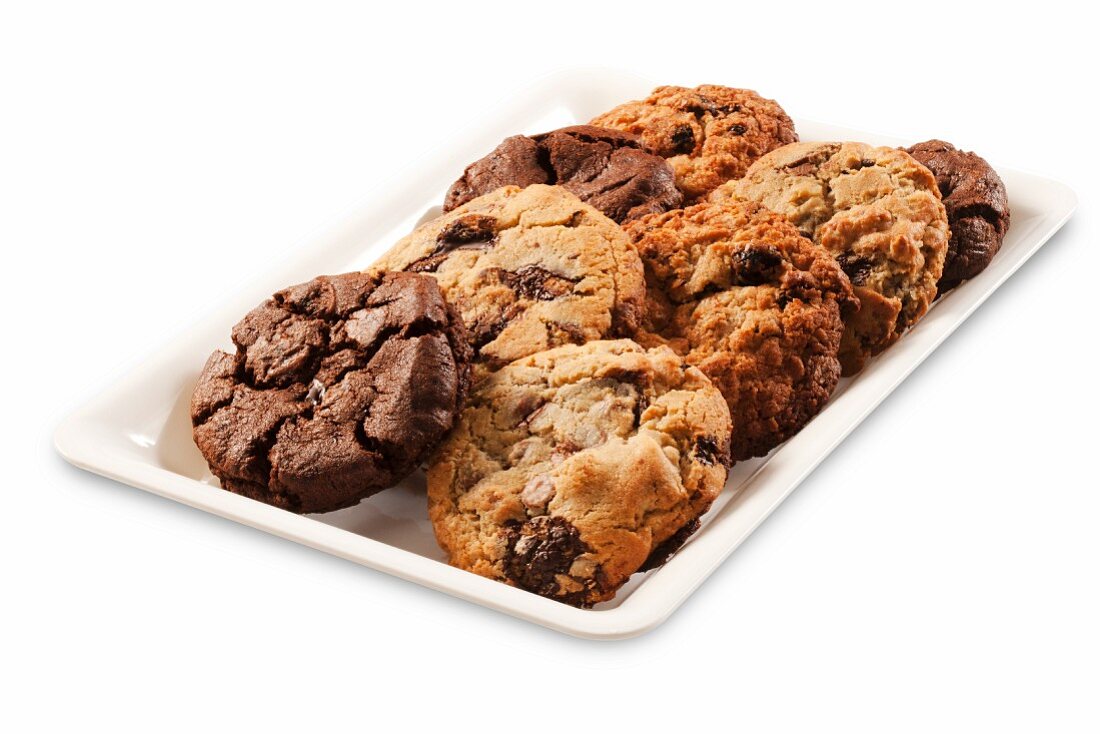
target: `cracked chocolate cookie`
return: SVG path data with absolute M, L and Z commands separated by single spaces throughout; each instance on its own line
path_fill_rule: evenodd
M 637 136 L 610 129 L 582 125 L 563 128 L 539 135 L 509 137 L 488 155 L 467 167 L 462 177 L 452 185 L 446 196 L 444 211 L 449 211 L 477 197 L 506 185 L 552 184 L 564 187 L 617 222 L 678 208 L 682 202 L 682 195 L 676 187 L 672 170 L 662 158 L 648 151 Z
M 857 373 L 869 357 L 884 350 L 925 314 L 936 295 L 936 285 L 942 273 L 948 238 L 947 216 L 932 173 L 902 150 L 856 143 L 805 142 L 785 146 L 765 155 L 751 166 L 744 178 L 721 186 L 711 194 L 711 201 L 739 200 L 756 201 L 787 218 L 801 233 L 830 252 L 850 279 L 861 308 L 846 320 L 840 355 L 844 376 Z
M 673 86 L 658 87 L 644 100 L 629 102 L 593 119 L 590 124 L 619 130 L 638 135 L 652 151 L 667 159 L 675 173 L 676 183 L 689 203 L 693 203 L 724 182 L 741 177 L 756 159 L 773 149 L 798 140 L 791 119 L 775 101 L 763 98 L 753 91 L 714 85 L 702 85 L 693 89 Z
M 468 387 L 470 352 L 461 319 L 449 307 L 433 278 L 411 273 L 391 273 L 375 276 L 354 273 L 316 279 L 281 291 L 245 316 L 232 330 L 235 354 L 217 351 L 209 358 L 191 399 L 194 440 L 224 489 L 298 513 L 326 512 L 348 506 L 399 481 L 421 463 L 454 423 Z
M 632 336 L 644 304 L 644 280 L 641 262 L 619 225 L 560 186 L 534 185 L 522 189 L 512 186 L 500 188 L 421 226 L 394 246 L 374 267 L 380 269 L 411 271 L 432 274 L 463 317 L 482 372 L 545 349 L 612 336 Z
M 646 270 L 648 305 L 643 334 L 636 337 L 642 345 L 666 344 L 709 377 L 727 400 L 732 420 L 731 457 L 735 461 L 763 455 L 801 429 L 827 402 L 840 378 L 839 350 L 843 326 L 841 314 L 858 308 L 849 281 L 830 253 L 806 239 L 782 217 L 755 203 L 705 203 L 628 223 L 625 228 L 638 249 Z
M 997 173 L 983 158 L 972 152 L 965 152 L 942 140 L 929 140 L 907 148 L 907 152 L 933 173 L 945 206 L 950 227 L 950 238 L 942 275 L 938 283 L 938 293 L 942 294 L 984 270 L 999 250 L 1010 223 L 1010 214 L 1005 187 Z
M 688 537 L 723 486 L 727 475 L 730 425 L 726 402 L 700 371 L 687 365 L 667 347 L 646 350 L 628 339 L 559 347 L 511 363 L 475 386 L 456 427 L 433 458 L 428 471 L 429 513 L 438 539 L 453 565 L 574 606 L 588 606 L 611 598 L 632 573 L 658 565 Z

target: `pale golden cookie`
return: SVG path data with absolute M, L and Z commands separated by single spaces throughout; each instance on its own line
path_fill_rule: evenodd
M 858 143 L 803 142 L 781 147 L 758 160 L 742 179 L 722 186 L 711 194 L 712 202 L 733 199 L 759 202 L 785 217 L 803 233 L 832 253 L 850 279 L 862 307 L 846 321 L 840 356 L 845 376 L 859 372 L 869 357 L 882 351 L 925 314 L 935 297 L 946 254 L 949 235 L 947 216 L 933 174 L 904 151 Z
M 480 367 L 479 374 L 530 354 L 561 345 L 635 333 L 644 303 L 644 280 L 641 262 L 619 225 L 560 186 L 534 185 L 523 188 L 505 186 L 424 224 L 400 241 L 373 266 L 373 270 L 404 270 L 432 274 L 465 321 Z
M 723 487 L 727 472 L 730 424 L 726 402 L 701 372 L 688 366 L 667 347 L 647 351 L 629 339 L 566 346 L 533 355 L 500 369 L 474 388 L 457 425 L 431 461 L 428 472 L 429 513 L 438 540 L 453 565 L 572 605 L 588 606 L 611 598 L 630 575 L 660 561 L 683 542 Z

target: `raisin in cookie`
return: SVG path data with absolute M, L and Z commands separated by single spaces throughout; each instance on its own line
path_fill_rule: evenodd
M 522 189 L 512 186 L 500 188 L 417 228 L 380 259 L 375 268 L 429 273 L 436 278 L 450 303 L 454 304 L 463 317 L 479 361 L 488 370 L 548 348 L 612 336 L 629 336 L 635 331 L 644 300 L 644 280 L 641 262 L 619 225 L 560 186 L 534 185 Z
M 727 400 L 732 420 L 731 454 L 734 461 L 763 455 L 794 434 L 825 406 L 840 377 L 838 353 L 843 328 L 841 310 L 855 311 L 850 282 L 831 255 L 805 238 L 782 217 L 755 203 L 705 203 L 628 223 L 626 227 L 644 262 L 649 294 L 645 333 L 637 338 L 643 345 L 666 343 L 710 378 Z
M 374 277 L 356 273 L 316 279 L 281 291 L 245 316 L 232 330 L 235 355 L 216 350 L 207 362 L 191 399 L 194 440 L 225 489 L 295 512 L 324 512 L 348 506 L 400 480 L 420 463 L 454 423 L 468 387 L 470 352 L 461 319 L 449 308 L 433 278 L 410 273 L 390 273 Z
M 664 159 L 646 150 L 638 137 L 624 132 L 591 126 L 573 126 L 530 137 L 520 135 L 508 138 L 488 155 L 467 167 L 462 177 L 452 185 L 446 196 L 444 210 L 448 211 L 505 185 L 555 184 L 564 187 L 617 222 L 676 208 L 682 204 L 682 195 L 676 187 L 673 172 Z
M 714 85 L 703 85 L 693 89 L 673 86 L 658 87 L 644 100 L 629 102 L 593 119 L 590 124 L 637 134 L 650 149 L 667 159 L 675 173 L 677 185 L 690 204 L 728 180 L 740 178 L 754 161 L 770 150 L 798 140 L 791 119 L 775 101 L 763 98 L 753 91 Z
M 805 142 L 782 147 L 757 160 L 742 179 L 722 186 L 710 195 L 713 202 L 734 199 L 759 202 L 788 219 L 800 232 L 828 250 L 837 260 L 850 279 L 860 303 L 860 310 L 847 319 L 840 355 L 844 375 L 858 373 L 869 357 L 882 351 L 925 314 L 935 297 L 947 249 L 948 227 L 946 213 L 932 173 L 902 150 L 856 143 Z
M 588 606 L 611 598 L 631 574 L 660 562 L 689 535 L 726 482 L 730 424 L 725 401 L 700 371 L 687 366 L 667 347 L 647 351 L 629 339 L 563 346 L 512 363 L 476 385 L 454 431 L 436 453 L 428 470 L 429 513 L 438 539 L 453 565 L 573 605 Z
M 945 205 L 951 232 L 943 273 L 938 283 L 938 292 L 942 294 L 984 270 L 999 250 L 1010 223 L 1010 214 L 1005 186 L 995 170 L 977 154 L 959 150 L 949 143 L 939 140 L 928 140 L 905 150 L 933 173 Z

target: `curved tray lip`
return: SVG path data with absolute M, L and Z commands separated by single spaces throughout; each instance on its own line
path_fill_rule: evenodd
M 398 221 L 410 207 L 405 192 L 439 188 L 437 175 L 412 170 L 404 183 L 360 205 L 273 270 L 236 293 L 208 319 L 204 319 L 64 419 L 53 434 L 56 451 L 74 466 L 410 581 L 575 636 L 594 639 L 618 639 L 637 636 L 660 625 L 881 401 L 1072 216 L 1077 206 L 1077 195 L 1065 184 L 1042 176 L 997 166 L 1000 175 L 1009 180 L 1013 203 L 1041 212 L 1011 256 L 997 259 L 986 272 L 940 299 L 933 311 L 872 365 L 797 436 L 772 454 L 767 462 L 681 551 L 614 609 L 580 610 L 452 567 L 428 557 L 219 490 L 141 459 L 129 447 L 115 414 L 139 383 L 153 381 L 173 363 L 186 358 L 214 332 L 272 291 L 271 285 L 298 281 L 302 272 L 314 272 L 348 253 L 347 235 L 369 220 L 384 230 L 386 216 Z M 565 103 L 576 109 L 605 107 L 604 99 L 631 99 L 655 85 L 639 77 L 616 71 L 582 68 L 548 74 L 503 103 L 490 119 L 524 115 Z M 461 170 L 466 150 L 494 145 L 496 132 L 480 130 L 440 153 L 434 168 Z M 850 139 L 888 140 L 884 136 L 799 118 L 797 128 L 844 131 Z

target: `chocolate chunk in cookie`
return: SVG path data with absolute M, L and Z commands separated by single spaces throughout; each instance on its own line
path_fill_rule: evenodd
M 800 232 L 832 253 L 851 281 L 861 308 L 846 315 L 840 357 L 845 376 L 857 373 L 871 356 L 884 350 L 925 314 L 935 297 L 947 250 L 948 230 L 947 217 L 935 180 L 929 170 L 904 151 L 858 143 L 807 142 L 788 145 L 768 153 L 752 165 L 744 177 L 719 187 L 710 195 L 710 201 L 755 201 L 788 219 Z
M 641 262 L 619 225 L 562 187 L 536 184 L 522 189 L 512 186 L 502 187 L 422 225 L 398 243 L 376 263 L 375 268 L 430 273 L 463 316 L 481 372 L 551 347 L 609 337 L 633 335 L 644 303 L 644 282 Z
M 731 88 L 717 85 L 703 85 L 693 89 L 673 86 L 658 87 L 648 98 L 623 104 L 593 119 L 590 124 L 637 134 L 653 152 L 667 159 L 675 173 L 676 183 L 689 204 L 697 201 L 724 182 L 742 177 L 752 163 L 770 150 L 798 140 L 791 119 L 775 101 L 763 98 L 751 90 Z
M 487 156 L 467 167 L 461 178 L 452 185 L 445 198 L 444 211 L 449 211 L 475 198 L 506 185 L 552 184 L 564 187 L 617 222 L 679 207 L 683 198 L 676 187 L 672 170 L 662 158 L 648 151 L 637 136 L 610 129 L 582 125 L 567 127 L 534 136 L 516 136 L 508 138 Z
M 730 420 L 725 401 L 704 375 L 664 347 L 646 350 L 628 339 L 559 347 L 510 363 L 476 385 L 454 430 L 433 457 L 428 472 L 429 512 L 437 537 L 453 565 L 568 604 L 585 607 L 611 598 L 633 573 L 659 565 L 687 539 L 724 485 L 729 461 Z
M 650 308 L 638 339 L 643 345 L 667 344 L 709 377 L 726 399 L 732 418 L 731 456 L 735 461 L 762 455 L 796 433 L 823 408 L 840 377 L 839 349 L 843 329 L 842 314 L 857 307 L 848 279 L 830 253 L 809 241 L 782 217 L 755 203 L 702 203 L 685 209 L 647 217 L 625 225 L 645 264 Z M 693 450 L 703 462 L 714 454 L 708 440 L 701 436 Z
M 1010 223 L 1010 213 L 1005 186 L 996 171 L 981 157 L 974 153 L 959 150 L 949 143 L 939 140 L 929 140 L 907 148 L 907 152 L 934 174 L 946 210 L 951 232 L 943 273 L 938 283 L 938 292 L 942 294 L 984 270 L 999 250 Z
M 245 316 L 232 330 L 235 354 L 217 351 L 208 360 L 191 399 L 194 441 L 225 489 L 298 513 L 324 512 L 348 506 L 399 481 L 421 463 L 454 423 L 468 387 L 470 352 L 464 326 L 431 277 L 409 273 L 387 273 L 374 276 L 355 273 L 315 279 L 280 292 Z

